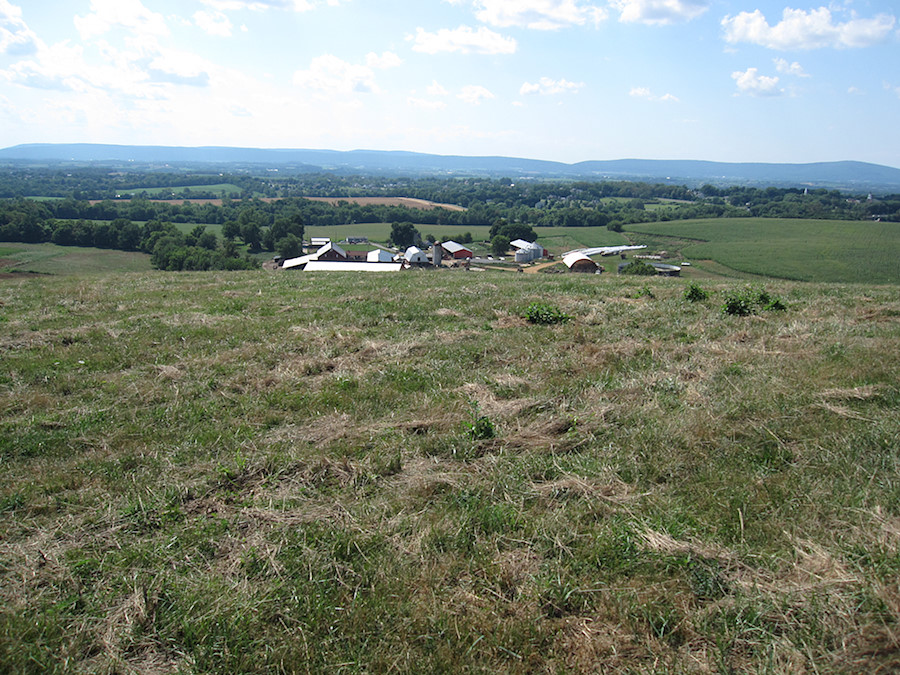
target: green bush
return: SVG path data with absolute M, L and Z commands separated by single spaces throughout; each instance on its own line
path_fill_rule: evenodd
M 531 303 L 525 310 L 524 317 L 529 323 L 545 325 L 561 323 L 565 323 L 572 319 L 570 316 L 564 313 L 557 307 L 544 303 Z
M 700 287 L 695 282 L 691 282 L 684 292 L 684 300 L 691 302 L 700 302 L 708 299 L 709 293 Z
M 728 315 L 745 316 L 756 313 L 759 308 L 765 311 L 786 311 L 786 305 L 778 298 L 770 295 L 765 289 L 759 290 L 748 287 L 743 289 L 732 291 L 726 295 L 722 308 L 723 313 Z

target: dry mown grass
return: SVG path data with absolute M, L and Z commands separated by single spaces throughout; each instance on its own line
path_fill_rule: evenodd
M 30 278 L 0 286 L 0 455 L 6 480 L 0 492 L 0 665 L 10 672 L 331 672 L 496 670 L 514 672 L 886 672 L 900 668 L 900 479 L 900 325 L 896 289 L 770 284 L 789 310 L 746 317 L 724 317 L 715 302 L 686 304 L 679 280 L 653 280 L 652 297 L 638 292 L 647 282 L 611 279 L 404 276 L 369 281 L 346 275 L 292 278 L 260 275 L 152 275 L 82 282 Z M 534 299 L 556 304 L 575 319 L 564 326 L 531 326 L 519 316 Z

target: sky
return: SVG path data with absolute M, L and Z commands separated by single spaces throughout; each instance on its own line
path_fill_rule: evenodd
M 900 168 L 900 4 L 895 0 L 571 0 L 0 0 L 0 148 L 25 143 L 102 143 L 148 145 L 397 150 L 469 156 L 501 155 L 568 162 L 630 158 L 763 162 L 867 161 Z

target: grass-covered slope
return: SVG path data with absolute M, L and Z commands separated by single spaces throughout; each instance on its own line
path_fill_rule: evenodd
M 0 287 L 0 670 L 7 672 L 867 672 L 897 669 L 900 609 L 900 296 L 896 287 L 820 286 L 772 282 L 764 288 L 788 308 L 741 317 L 720 312 L 730 285 L 708 283 L 709 300 L 688 303 L 683 280 L 413 272 L 396 275 L 211 273 L 5 280 Z M 573 317 L 556 325 L 530 325 L 520 314 L 535 301 Z

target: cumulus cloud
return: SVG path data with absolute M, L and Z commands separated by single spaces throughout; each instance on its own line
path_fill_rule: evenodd
M 629 95 L 636 98 L 640 98 L 656 102 L 677 102 L 680 100 L 677 97 L 669 93 L 660 96 L 653 93 L 649 88 L 643 87 L 634 87 L 630 90 Z
M 231 37 L 233 26 L 227 16 L 218 11 L 199 10 L 192 16 L 196 25 L 207 33 L 211 35 L 223 37 Z
M 304 12 L 309 11 L 323 4 L 334 6 L 339 5 L 341 0 L 328 0 L 324 2 L 320 0 L 200 0 L 206 5 L 218 11 L 235 11 L 246 10 L 263 12 L 271 9 Z
M 744 71 L 734 71 L 731 76 L 736 82 L 739 92 L 753 96 L 778 96 L 782 94 L 784 90 L 778 88 L 779 78 L 760 75 L 757 68 L 752 67 Z
M 427 93 L 432 96 L 446 96 L 449 92 L 441 85 L 435 80 L 433 80 L 431 85 L 426 89 Z
M 486 100 L 490 100 L 495 98 L 494 94 L 484 87 L 479 85 L 469 85 L 462 88 L 461 92 L 456 97 L 471 105 L 479 105 Z
M 83 39 L 89 39 L 104 34 L 117 27 L 125 28 L 137 34 L 147 36 L 161 36 L 169 34 L 169 29 L 163 16 L 146 8 L 140 0 L 91 0 L 90 11 L 86 16 L 74 16 L 74 21 L 76 28 Z
M 545 95 L 550 95 L 566 93 L 577 93 L 584 86 L 584 82 L 571 82 L 564 79 L 556 80 L 546 77 L 542 77 L 535 83 L 524 82 L 520 89 L 520 95 L 538 94 Z
M 805 50 L 823 48 L 861 48 L 881 42 L 890 36 L 896 23 L 895 17 L 882 13 L 871 19 L 852 18 L 844 22 L 837 22 L 827 7 L 807 11 L 788 8 L 784 9 L 781 21 L 772 27 L 761 11 L 743 12 L 733 17 L 727 15 L 722 21 L 726 40 L 731 44 L 745 42 L 779 50 Z
M 620 11 L 620 22 L 632 22 L 648 24 L 665 25 L 688 21 L 698 17 L 707 11 L 710 1 L 706 0 L 612 0 L 612 5 Z
M 778 72 L 784 74 L 799 77 L 809 77 L 809 76 L 797 61 L 790 63 L 785 59 L 777 58 L 772 60 Z
M 16 57 L 31 55 L 37 51 L 39 43 L 37 36 L 31 31 L 21 17 L 21 8 L 10 3 L 6 0 L 0 0 L 0 54 L 5 54 Z
M 392 52 L 386 52 L 380 56 L 371 53 L 367 56 L 365 64 L 352 64 L 328 53 L 313 59 L 308 69 L 295 72 L 293 79 L 295 85 L 329 94 L 378 93 L 380 89 L 376 81 L 375 69 L 381 69 L 398 65 L 402 61 Z
M 472 53 L 483 54 L 514 54 L 517 48 L 517 43 L 515 39 L 505 37 L 483 26 L 476 30 L 464 25 L 454 29 L 441 29 L 434 33 L 427 32 L 421 27 L 417 28 L 414 38 L 413 50 L 424 53 L 431 54 L 442 52 L 456 52 L 466 54 Z
M 589 23 L 598 24 L 607 18 L 607 11 L 601 7 L 576 0 L 474 0 L 470 3 L 475 7 L 478 20 L 484 23 L 500 27 L 521 27 L 539 30 L 552 30 Z M 464 3 L 468 4 L 469 0 L 449 0 L 455 4 Z

